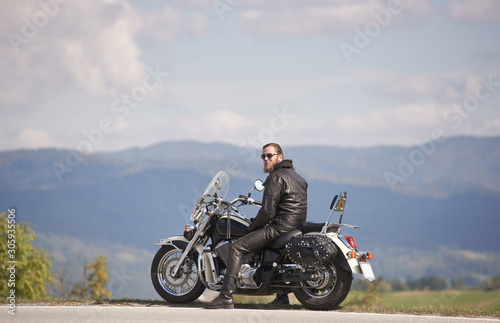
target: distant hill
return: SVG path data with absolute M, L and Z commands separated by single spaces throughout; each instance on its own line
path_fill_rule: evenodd
M 412 147 L 388 146 L 365 148 L 349 148 L 316 146 L 283 147 L 287 158 L 292 158 L 296 165 L 307 178 L 330 182 L 377 187 L 387 187 L 395 191 L 413 195 L 439 197 L 466 192 L 473 189 L 500 191 L 500 137 L 475 138 L 471 137 L 453 137 L 441 143 L 431 142 Z M 12 187 L 34 188 L 78 185 L 105 177 L 117 177 L 153 168 L 176 168 L 197 170 L 206 173 L 221 169 L 233 170 L 231 174 L 241 178 L 251 178 L 262 175 L 259 157 L 261 148 L 244 147 L 215 143 L 209 144 L 187 141 L 182 142 L 164 142 L 142 149 L 134 148 L 112 153 L 101 153 L 88 156 L 72 151 L 48 149 L 0 152 L 0 178 Z
M 348 231 L 356 238 L 361 249 L 375 249 L 380 254 L 374 260 L 374 270 L 386 278 L 397 277 L 404 278 L 428 272 L 449 277 L 461 275 L 476 283 L 492 275 L 500 275 L 500 240 L 496 231 L 500 221 L 500 137 L 490 138 L 456 137 L 434 145 L 428 142 L 424 148 L 390 146 L 366 148 L 348 148 L 317 146 L 283 147 L 287 158 L 293 159 L 296 168 L 309 182 L 309 220 L 321 222 L 326 218 L 330 201 L 334 194 L 345 189 L 348 193 L 344 222 L 360 225 L 361 229 Z M 223 168 L 231 174 L 230 198 L 248 192 L 256 178 L 264 178 L 259 148 L 240 147 L 224 144 L 207 144 L 195 142 L 165 142 L 142 149 L 133 148 L 118 152 L 84 156 L 74 151 L 47 149 L 0 152 L 0 211 L 16 206 L 19 219 L 33 223 L 42 243 L 56 256 L 56 260 L 68 264 L 84 260 L 75 258 L 78 254 L 90 260 L 96 252 L 108 253 L 116 278 L 135 277 L 126 285 L 120 284 L 115 288 L 127 296 L 154 297 L 147 273 L 150 259 L 156 250 L 154 244 L 158 239 L 182 233 L 191 208 L 214 173 Z M 410 254 L 429 255 L 438 251 L 440 257 L 462 265 L 449 268 L 441 261 L 423 263 L 406 257 Z M 458 250 L 474 250 L 480 257 L 457 257 Z M 256 213 L 256 209 L 250 207 L 245 211 L 250 217 Z M 475 274 L 473 270 L 482 270 L 482 275 Z M 405 269 L 398 272 L 396 265 Z

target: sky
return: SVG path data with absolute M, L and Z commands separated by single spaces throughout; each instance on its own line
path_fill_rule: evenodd
M 268 142 L 277 142 L 285 146 L 316 145 L 367 147 L 382 145 L 413 145 L 456 135 L 500 136 L 500 0 L 391 0 L 274 0 L 170 0 L 128 0 L 85 1 L 55 0 L 26 1 L 4 0 L 0 15 L 0 121 L 0 151 L 54 147 L 89 153 L 120 150 L 132 147 L 146 147 L 162 141 L 190 140 L 259 147 Z

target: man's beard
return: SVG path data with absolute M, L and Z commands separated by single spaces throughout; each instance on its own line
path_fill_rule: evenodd
M 263 171 L 266 173 L 271 173 L 273 172 L 275 168 L 275 164 L 271 163 L 272 164 L 266 165 L 264 166 Z

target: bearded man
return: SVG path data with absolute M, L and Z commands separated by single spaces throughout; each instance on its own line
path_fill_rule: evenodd
M 284 158 L 281 147 L 274 142 L 264 145 L 261 157 L 264 163 L 264 172 L 269 173 L 265 182 L 261 208 L 248 228 L 248 233 L 234 242 L 231 247 L 229 264 L 222 284 L 220 295 L 212 301 L 204 304 L 205 308 L 215 309 L 224 308 L 230 309 L 235 308 L 232 295 L 236 289 L 236 282 L 242 263 L 242 259 L 251 252 L 261 249 L 277 238 L 288 232 L 296 229 L 306 220 L 307 212 L 307 182 L 294 169 L 292 160 Z

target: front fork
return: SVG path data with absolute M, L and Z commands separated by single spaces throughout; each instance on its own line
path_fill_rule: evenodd
M 199 244 L 199 238 L 205 234 L 205 229 L 209 220 L 208 222 L 208 219 L 201 223 L 201 224 L 193 237 L 189 242 L 186 248 L 179 259 L 171 274 L 173 277 L 177 277 L 180 268 L 182 264 L 185 260 L 188 255 L 192 250 L 194 248 L 198 249 L 198 246 L 202 245 L 203 247 L 204 243 Z

